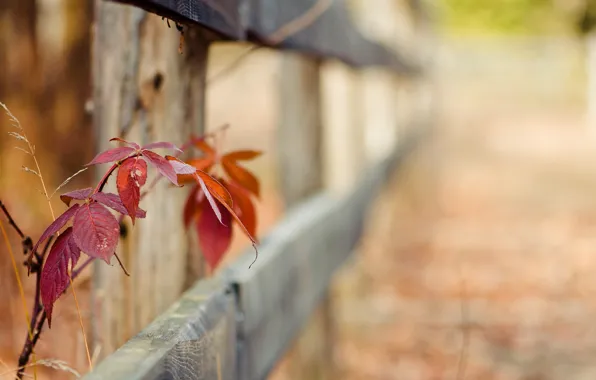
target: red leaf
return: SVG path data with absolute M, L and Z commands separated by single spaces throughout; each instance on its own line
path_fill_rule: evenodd
M 33 248 L 32 252 L 35 252 L 40 244 L 48 238 L 53 235 L 57 232 L 73 217 L 80 206 L 80 204 L 74 204 L 69 208 L 61 215 L 51 224 L 49 225 Z
M 162 148 L 175 150 L 180 152 L 184 152 L 174 144 L 170 142 L 155 142 L 146 145 L 142 147 L 142 149 L 146 150 Z
M 256 247 L 256 240 L 236 214 L 233 208 L 233 202 L 231 196 L 225 187 L 216 180 L 207 174 L 198 170 L 195 177 L 201 186 L 216 216 L 220 209 L 213 207 L 211 195 L 217 199 L 229 212 L 234 219 L 243 230 L 245 234 L 251 241 L 258 257 L 258 251 Z M 219 218 L 221 223 L 223 223 L 223 217 Z
M 229 160 L 224 157 L 222 160 L 222 165 L 226 172 L 234 182 L 243 187 L 247 190 L 254 194 L 258 197 L 260 192 L 260 187 L 257 178 L 244 168 L 236 163 L 235 161 Z
M 223 159 L 232 160 L 230 161 L 245 160 L 251 160 L 257 157 L 259 157 L 262 153 L 261 151 L 249 150 L 242 150 L 238 151 L 235 151 L 228 153 L 223 156 Z
M 136 213 L 139 208 L 140 196 L 140 188 L 145 184 L 147 177 L 147 165 L 146 161 L 138 157 L 130 158 L 124 161 L 118 170 L 117 179 L 116 183 L 119 196 L 122 203 L 127 211 L 127 213 L 131 218 L 134 225 Z
M 178 186 L 177 178 L 176 173 L 170 162 L 163 157 L 151 151 L 147 150 L 142 150 L 141 152 L 146 159 L 154 166 L 155 166 L 160 173 L 174 184 Z
M 63 293 L 70 284 L 69 269 L 74 268 L 80 256 L 81 251 L 73 239 L 72 227 L 69 227 L 56 239 L 48 255 L 41 273 L 40 284 L 40 290 L 42 302 L 48 321 L 48 325 L 51 329 L 51 320 L 54 303 Z
M 196 184 L 191 190 L 187 199 L 185 203 L 183 214 L 184 225 L 188 228 L 190 223 L 200 212 L 200 202 L 204 201 L 204 197 L 203 193 L 199 191 L 200 187 Z
M 129 215 L 128 211 L 123 204 L 121 199 L 117 194 L 100 192 L 92 195 L 91 199 L 92 199 L 120 213 L 124 215 Z M 140 208 L 137 208 L 135 216 L 137 218 L 146 218 L 146 211 Z
M 206 260 L 212 269 L 215 269 L 221 260 L 224 254 L 230 246 L 232 236 L 231 219 L 230 213 L 225 209 L 218 210 L 220 211 L 223 224 L 219 222 L 214 211 L 207 202 L 203 202 L 203 206 L 201 211 L 201 215 L 196 224 L 197 230 L 199 237 L 199 245 Z
M 136 150 L 140 150 L 141 149 L 140 145 L 134 142 L 130 142 L 122 139 L 120 138 L 113 138 L 108 141 L 118 141 L 122 143 L 126 144 L 132 147 Z
M 94 165 L 118 161 L 125 158 L 134 152 L 135 152 L 135 149 L 131 147 L 117 147 L 119 148 L 114 148 L 103 152 L 99 154 L 90 162 L 86 166 Z
M 256 227 L 257 223 L 256 214 L 256 210 L 248 192 L 237 184 L 231 183 L 225 183 L 226 187 L 232 196 L 234 204 L 233 205 L 233 209 L 246 228 L 249 234 L 255 237 L 256 235 Z
M 92 188 L 85 188 L 83 189 L 73 190 L 73 191 L 60 195 L 60 199 L 68 206 L 70 206 L 70 203 L 73 199 L 78 200 L 84 200 L 88 198 L 91 194 L 93 190 Z
M 74 240 L 84 253 L 92 257 L 103 259 L 109 264 L 110 259 L 113 254 L 118 242 L 119 234 L 119 224 L 115 217 L 103 206 L 95 201 L 81 206 L 74 217 L 73 228 Z

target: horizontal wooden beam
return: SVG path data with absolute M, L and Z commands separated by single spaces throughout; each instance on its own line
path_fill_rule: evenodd
M 200 281 L 182 296 L 180 300 L 144 330 L 103 361 L 85 380 L 154 380 L 171 379 L 194 380 L 220 379 L 263 380 L 286 351 L 312 313 L 336 271 L 348 259 L 359 240 L 370 204 L 398 164 L 414 149 L 426 134 L 422 129 L 418 133 L 403 141 L 397 151 L 388 158 L 369 169 L 351 194 L 340 198 L 325 193 L 314 196 L 290 211 L 285 219 L 262 241 L 257 262 L 249 269 L 255 253 L 251 248 L 228 268 L 212 279 Z
M 85 376 L 85 380 L 155 380 L 170 379 L 193 380 L 234 379 L 236 366 L 236 315 L 234 295 L 229 291 L 229 286 L 217 278 L 200 281 L 188 291 L 166 312 L 159 317 L 140 333 L 99 364 L 93 372 Z
M 414 74 L 419 71 L 417 65 L 410 59 L 364 37 L 356 28 L 343 1 L 326 0 L 330 3 L 319 12 L 311 12 L 321 0 L 105 0 L 133 5 L 181 23 L 197 24 L 217 32 L 224 39 L 243 41 L 249 41 L 272 48 L 297 50 L 316 57 L 338 59 L 353 67 L 382 66 L 400 73 Z M 290 25 L 295 26 L 283 30 Z
M 389 158 L 369 169 L 355 191 L 347 197 L 338 199 L 328 194 L 321 194 L 298 206 L 263 241 L 258 260 L 250 269 L 248 267 L 254 258 L 254 254 L 248 252 L 227 270 L 226 275 L 237 293 L 240 319 L 238 327 L 239 347 L 239 379 L 246 380 L 264 379 L 283 355 L 317 306 L 336 270 L 349 258 L 360 238 L 369 206 L 392 171 L 420 140 L 418 135 L 404 142 L 399 150 Z

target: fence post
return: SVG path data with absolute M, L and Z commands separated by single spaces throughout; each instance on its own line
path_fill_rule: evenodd
M 185 28 L 185 41 L 182 55 L 178 52 L 180 40 L 179 33 L 173 25 L 170 29 L 162 18 L 133 7 L 96 0 L 96 16 L 93 65 L 94 89 L 94 121 L 99 150 L 112 146 L 108 141 L 112 136 L 136 141 L 142 144 L 155 141 L 170 141 L 178 145 L 186 141 L 191 133 L 199 134 L 203 133 L 205 85 L 208 39 L 203 30 L 196 28 Z M 148 211 L 146 219 L 139 220 L 133 230 L 127 217 L 117 252 L 130 272 L 132 277 L 125 277 L 117 264 L 110 267 L 102 263 L 96 264 L 94 274 L 92 326 L 93 330 L 92 349 L 101 348 L 101 357 L 109 354 L 144 327 L 176 300 L 189 282 L 200 275 L 199 271 L 188 272 L 186 267 L 201 268 L 187 263 L 200 260 L 189 252 L 188 238 L 180 216 L 186 193 L 184 189 L 173 189 L 164 181 L 160 181 L 141 204 Z M 150 172 L 148 185 L 155 174 Z
M 320 83 L 320 61 L 294 53 L 284 53 L 281 72 L 280 121 L 278 132 L 278 142 L 280 178 L 283 196 L 287 207 L 291 207 L 320 190 L 323 185 L 322 130 Z M 288 354 L 290 379 L 327 379 L 331 377 L 333 357 L 333 320 L 330 300 L 326 295 Z

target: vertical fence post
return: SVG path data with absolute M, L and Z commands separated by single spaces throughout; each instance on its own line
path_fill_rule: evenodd
M 187 140 L 191 133 L 199 135 L 203 132 L 205 87 L 208 41 L 202 29 L 185 28 L 183 53 L 179 54 L 179 33 L 174 27 L 170 28 L 160 17 L 132 7 L 96 0 L 96 16 L 93 65 L 94 87 L 94 121 L 99 151 L 113 145 L 107 141 L 112 137 L 119 137 L 136 141 L 142 144 L 155 141 L 169 141 L 179 145 Z M 195 280 L 201 273 L 187 271 L 188 261 L 198 261 L 190 255 L 188 239 L 180 216 L 186 194 L 184 189 L 173 188 L 164 181 L 160 181 L 140 205 L 147 210 L 147 218 L 138 221 L 133 229 L 127 217 L 117 252 L 130 272 L 132 277 L 125 277 L 117 264 L 110 266 L 100 263 L 95 266 L 93 294 L 93 349 L 101 348 L 101 356 L 109 354 L 149 323 L 156 316 L 174 302 L 191 280 Z M 149 185 L 155 175 L 150 168 Z M 115 191 L 112 179 L 109 191 Z
M 291 207 L 320 190 L 323 184 L 322 138 L 320 82 L 320 61 L 293 53 L 284 53 L 281 72 L 281 80 L 280 119 L 278 144 L 281 187 L 286 206 Z M 329 297 L 325 296 L 320 305 L 290 351 L 288 356 L 290 377 L 294 379 L 327 379 L 331 377 L 333 357 L 333 325 L 332 310 Z

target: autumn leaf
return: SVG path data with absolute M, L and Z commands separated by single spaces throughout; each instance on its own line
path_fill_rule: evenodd
M 209 158 L 194 158 L 196 159 L 191 159 L 186 163 L 193 167 L 197 170 L 201 170 L 202 171 L 207 172 L 211 169 L 214 164 L 213 159 Z M 194 174 L 178 174 L 177 178 L 179 184 L 183 184 L 194 183 L 196 180 Z
M 200 189 L 199 185 L 195 185 L 191 190 L 189 194 L 185 203 L 183 214 L 183 219 L 185 227 L 189 228 L 188 227 L 192 220 L 197 217 L 200 213 L 200 203 L 206 199 L 204 195 Z
M 91 194 L 93 190 L 92 188 L 85 188 L 83 189 L 74 190 L 61 195 L 60 194 L 60 199 L 68 206 L 70 206 L 70 204 L 73 199 L 76 200 L 84 200 L 88 198 Z
M 130 146 L 136 150 L 140 150 L 141 149 L 140 145 L 134 142 L 130 142 L 120 138 L 116 137 L 114 138 L 112 138 L 108 141 L 112 142 L 113 141 L 117 141 L 125 144 Z
M 127 213 L 131 218 L 133 225 L 135 222 L 135 217 L 139 208 L 140 196 L 140 188 L 146 183 L 147 175 L 147 165 L 146 161 L 138 157 L 127 159 L 123 162 L 118 170 L 116 185 L 122 203 L 126 209 Z
M 238 151 L 234 151 L 226 154 L 222 157 L 224 158 L 231 161 L 247 160 L 251 160 L 256 158 L 262 155 L 262 151 L 248 150 L 240 150 Z
M 128 211 L 123 204 L 120 198 L 117 194 L 100 192 L 92 195 L 91 199 L 96 201 L 124 215 L 129 215 Z M 146 211 L 140 208 L 137 208 L 135 216 L 137 218 L 146 218 Z
M 174 185 L 179 186 L 177 180 L 177 176 L 175 170 L 167 159 L 151 151 L 147 150 L 142 150 L 141 152 L 144 157 L 165 177 L 173 183 Z
M 36 252 L 39 245 L 48 238 L 58 232 L 76 213 L 80 206 L 79 204 L 74 204 L 70 207 L 52 223 L 50 224 L 42 234 L 40 238 L 33 248 L 32 252 Z
M 41 273 L 40 284 L 40 290 L 42 302 L 48 321 L 48 326 L 51 328 L 53 306 L 55 302 L 67 288 L 70 282 L 69 273 L 69 268 L 74 268 L 80 256 L 81 251 L 73 239 L 72 227 L 69 227 L 56 239 L 48 255 Z
M 232 197 L 233 201 L 233 209 L 250 235 L 256 238 L 256 228 L 257 224 L 255 207 L 250 197 L 250 194 L 243 188 L 233 183 L 227 182 L 224 184 Z
M 119 236 L 119 224 L 115 217 L 102 205 L 96 202 L 91 202 L 81 206 L 74 216 L 73 227 L 74 240 L 84 253 L 92 257 L 103 259 L 108 265 L 117 245 Z
M 222 159 L 222 165 L 224 169 L 228 175 L 232 180 L 246 189 L 252 193 L 259 198 L 260 192 L 260 188 L 259 183 L 255 176 L 251 174 L 248 170 L 238 164 L 235 161 L 228 159 L 224 156 Z
M 136 151 L 133 147 L 119 147 L 117 148 L 113 148 L 98 154 L 93 160 L 85 165 L 88 166 L 98 164 L 108 163 L 118 161 L 123 159 L 127 157 Z
M 154 142 L 156 143 L 151 143 L 146 145 L 142 147 L 142 149 L 147 150 L 162 148 L 175 150 L 179 152 L 183 151 L 174 144 L 170 142 Z
M 207 262 L 212 269 L 216 268 L 223 256 L 230 246 L 232 235 L 231 221 L 232 217 L 226 208 L 218 209 L 221 216 L 221 223 L 217 218 L 215 212 L 207 202 L 203 202 L 200 217 L 196 222 L 196 226 L 199 237 L 199 244 L 202 252 Z

